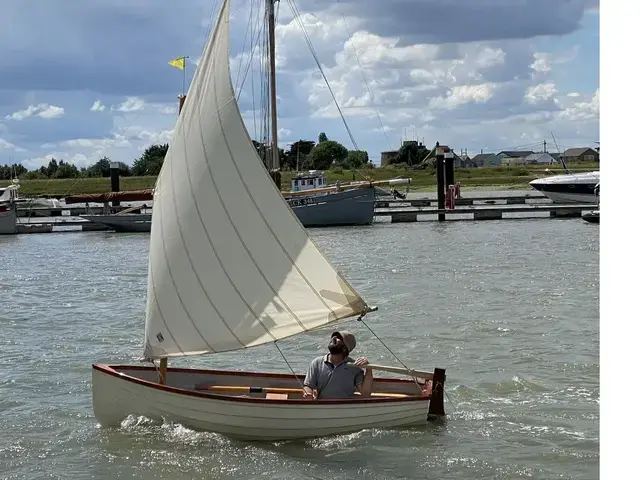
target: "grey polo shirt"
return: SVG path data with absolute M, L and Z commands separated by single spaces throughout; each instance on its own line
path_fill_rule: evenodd
M 355 387 L 363 383 L 364 379 L 364 372 L 361 368 L 354 365 L 353 360 L 349 357 L 340 364 L 335 367 L 329 360 L 329 354 L 315 358 L 311 363 L 309 367 L 304 381 L 304 385 L 314 389 L 318 390 L 318 399 L 337 398 L 345 398 L 354 397 Z

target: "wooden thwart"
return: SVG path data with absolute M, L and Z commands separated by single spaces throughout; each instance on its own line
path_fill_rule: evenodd
M 202 390 L 222 392 L 224 391 L 233 392 L 254 393 L 277 394 L 303 394 L 303 390 L 299 388 L 260 387 L 222 385 L 196 385 L 196 390 Z M 370 395 L 380 397 L 404 398 L 420 395 L 413 395 L 394 393 L 375 392 Z M 355 395 L 359 395 L 358 391 Z

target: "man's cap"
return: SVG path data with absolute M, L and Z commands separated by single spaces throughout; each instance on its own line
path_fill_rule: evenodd
M 350 353 L 355 349 L 356 345 L 356 341 L 355 337 L 351 332 L 347 331 L 336 331 L 331 334 L 331 337 L 338 335 L 342 338 L 343 343 L 346 347 Z

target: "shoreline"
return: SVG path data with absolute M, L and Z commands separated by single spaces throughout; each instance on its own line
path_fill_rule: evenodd
M 32 197 L 61 198 L 73 195 L 106 193 L 111 191 L 110 186 L 110 179 L 106 177 L 99 178 L 61 179 L 35 180 L 21 180 L 19 193 L 21 197 Z M 489 177 L 477 177 L 473 178 L 460 178 L 455 180 L 460 182 L 462 191 L 520 190 L 528 190 L 535 191 L 528 184 L 529 178 L 525 179 L 514 177 L 512 182 L 506 181 L 505 177 L 500 177 L 495 180 Z M 120 191 L 139 190 L 153 188 L 156 177 L 120 177 Z M 437 185 L 421 177 L 411 176 L 410 174 L 406 176 L 412 177 L 412 182 L 409 186 L 409 193 L 436 193 Z M 0 188 L 5 186 L 10 182 L 0 181 Z M 399 191 L 406 192 L 406 186 L 400 186 Z M 377 187 L 389 191 L 389 186 Z

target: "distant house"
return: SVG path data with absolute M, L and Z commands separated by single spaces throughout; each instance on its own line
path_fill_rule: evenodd
M 501 160 L 501 165 L 506 165 L 525 164 L 524 159 L 529 155 L 533 154 L 533 151 L 500 151 L 497 155 Z
M 473 168 L 476 166 L 473 161 L 466 156 L 462 157 L 458 155 L 449 147 L 445 145 L 439 145 L 439 147 L 445 149 L 445 152 L 449 152 L 453 154 L 454 162 L 454 168 Z M 426 155 L 421 163 L 424 165 L 435 165 L 436 152 L 436 148 L 434 148 Z
M 550 153 L 550 154 L 552 157 L 556 162 L 556 163 L 560 163 L 561 159 L 563 154 L 558 152 L 559 153 Z
M 393 163 L 398 153 L 397 149 L 396 151 L 385 151 L 381 152 L 381 167 L 383 167 Z
M 400 153 L 400 150 L 395 150 L 391 151 L 385 151 L 381 152 L 381 167 L 387 166 L 396 162 Z M 407 140 L 402 142 L 402 147 L 409 146 L 413 146 L 415 154 L 413 155 L 418 155 L 418 157 L 423 154 L 422 152 L 427 150 L 423 143 L 415 140 Z M 410 166 L 411 165 L 416 163 L 416 158 L 412 158 L 411 151 L 410 149 L 409 162 Z
M 472 159 L 473 163 L 478 167 L 494 167 L 501 166 L 502 162 L 501 158 L 499 158 L 496 154 L 492 153 L 488 153 L 486 154 L 482 153 L 477 155 Z
M 545 152 L 546 153 L 535 153 L 531 154 L 524 158 L 524 164 L 545 164 L 549 165 L 557 162 L 550 154 Z
M 454 168 L 476 168 L 477 166 L 469 156 L 465 152 L 459 156 L 454 153 Z
M 566 163 L 589 162 L 599 162 L 599 152 L 592 148 L 587 147 L 585 148 L 574 148 L 568 149 L 563 153 L 563 158 Z

